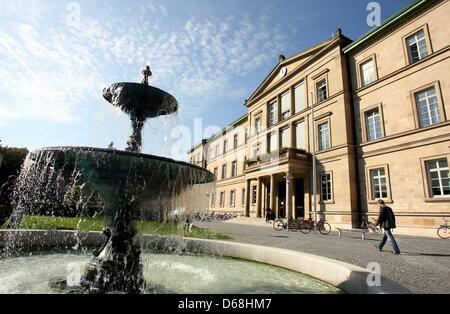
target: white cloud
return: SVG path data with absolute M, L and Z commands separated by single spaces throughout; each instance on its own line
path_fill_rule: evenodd
M 222 20 L 189 18 L 183 26 L 177 29 L 167 27 L 162 19 L 169 15 L 168 8 L 151 1 L 142 6 L 139 17 L 133 20 L 121 17 L 121 12 L 108 12 L 112 15 L 106 22 L 89 16 L 82 4 L 81 26 L 75 28 L 67 26 L 63 14 L 59 19 L 38 7 L 32 6 L 33 18 L 30 23 L 12 22 L 13 32 L 0 31 L 0 80 L 5 83 L 0 88 L 1 100 L 7 99 L 10 103 L 0 103 L 0 121 L 25 117 L 60 123 L 75 123 L 92 109 L 90 104 L 101 100 L 100 91 L 102 86 L 115 80 L 139 80 L 139 71 L 149 60 L 154 76 L 151 82 L 173 93 L 183 103 L 197 103 L 195 107 L 187 107 L 183 113 L 194 114 L 212 105 L 219 99 L 234 97 L 243 97 L 246 89 L 241 86 L 240 81 L 265 65 L 270 68 L 277 55 L 285 48 L 283 32 L 270 23 L 263 13 L 259 19 L 239 19 L 232 17 Z

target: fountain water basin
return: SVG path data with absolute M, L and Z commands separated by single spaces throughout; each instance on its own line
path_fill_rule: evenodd
M 163 294 L 167 293 L 176 294 L 270 294 L 277 293 L 290 294 L 341 293 L 340 289 L 305 275 L 284 269 L 263 264 L 223 257 L 192 254 L 144 253 L 140 254 L 143 267 L 143 276 L 146 282 L 151 283 L 141 292 Z M 88 254 L 78 253 L 44 252 L 28 256 L 20 256 L 0 261 L 0 293 L 6 294 L 17 293 L 60 293 L 59 290 L 52 289 L 48 286 L 49 274 L 61 274 L 70 279 L 69 283 L 77 287 L 82 273 L 90 258 Z M 71 293 L 70 285 L 64 292 Z M 79 293 L 78 288 L 73 291 Z

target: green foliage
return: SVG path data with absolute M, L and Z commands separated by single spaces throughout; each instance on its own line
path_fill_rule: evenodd
M 57 217 L 49 216 L 24 216 L 21 222 L 20 228 L 23 229 L 46 230 L 71 230 L 92 231 L 102 231 L 107 225 L 107 221 L 104 217 L 88 218 Z M 206 229 L 196 227 L 192 227 L 191 233 L 183 228 L 183 225 L 179 225 L 172 223 L 163 223 L 152 221 L 137 221 L 136 226 L 138 233 L 145 234 L 154 234 L 168 236 L 173 236 L 222 240 L 228 240 L 233 239 L 226 235 L 210 231 Z
M 0 146 L 0 154 L 3 154 L 3 161 L 0 166 L 0 185 L 6 182 L 7 178 L 11 175 L 18 175 L 20 171 L 22 165 L 28 153 L 28 149 L 26 148 L 4 147 Z

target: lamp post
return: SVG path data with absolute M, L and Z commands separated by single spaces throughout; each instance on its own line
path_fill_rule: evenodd
M 314 99 L 313 92 L 311 92 L 311 115 L 312 121 L 311 126 L 312 124 L 312 143 L 313 149 L 312 148 L 313 177 L 313 200 L 314 222 L 314 233 L 317 233 L 317 197 L 316 199 L 317 191 L 317 184 L 316 179 L 317 181 L 316 164 L 316 156 L 315 131 L 314 104 Z

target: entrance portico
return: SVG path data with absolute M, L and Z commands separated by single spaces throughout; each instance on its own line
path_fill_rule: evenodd
M 276 218 L 295 218 L 304 217 L 309 214 L 311 200 L 309 190 L 309 175 L 289 172 L 282 172 L 247 179 L 247 191 L 246 208 L 245 217 L 252 217 L 261 218 L 265 217 L 265 211 L 267 207 L 271 208 L 276 214 Z
M 310 212 L 311 196 L 310 190 L 311 172 L 311 156 L 295 149 L 289 149 L 279 155 L 263 160 L 259 160 L 249 163 L 245 169 L 246 179 L 246 191 L 245 216 L 261 218 L 265 216 L 265 209 L 268 207 L 275 211 L 277 218 L 295 218 L 308 216 Z

